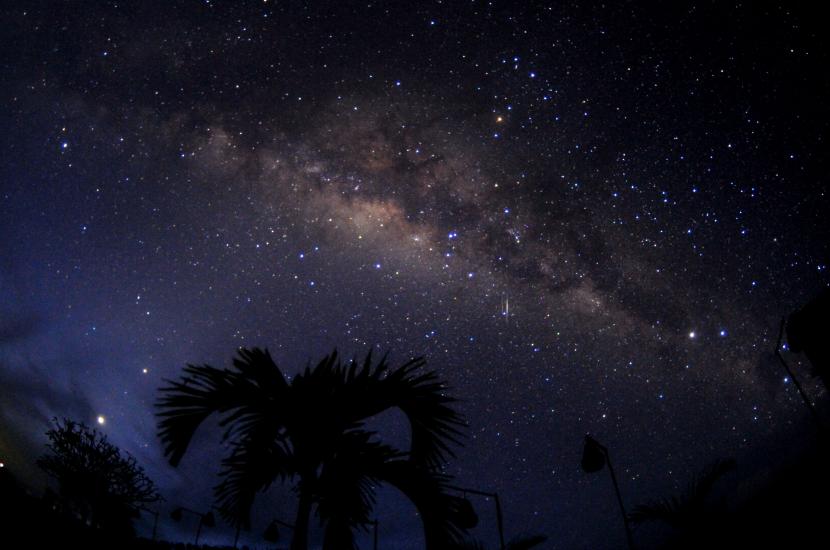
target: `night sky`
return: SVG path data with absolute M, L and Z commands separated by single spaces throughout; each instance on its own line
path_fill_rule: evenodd
M 237 346 L 265 346 L 289 374 L 336 348 L 347 356 L 387 350 L 394 364 L 421 354 L 447 381 L 469 423 L 469 437 L 447 469 L 463 485 L 501 494 L 507 535 L 540 532 L 551 536 L 547 548 L 615 548 L 626 543 L 608 474 L 584 474 L 579 467 L 584 434 L 590 433 L 609 448 L 627 506 L 678 493 L 707 462 L 733 456 L 739 464 L 729 492 L 746 496 L 815 436 L 805 407 L 773 356 L 779 320 L 830 284 L 830 198 L 826 192 L 830 50 L 816 12 L 756 3 L 615 2 L 610 5 L 466 1 L 418 2 L 126 1 L 6 3 L 2 9 L 0 118 L 0 461 L 30 480 L 52 416 L 66 416 L 98 427 L 142 464 L 167 498 L 161 510 L 180 505 L 206 509 L 221 453 L 218 431 L 204 427 L 179 469 L 163 460 L 152 407 L 164 378 L 178 377 L 186 362 L 228 366 Z M 383 547 L 416 549 L 423 545 L 414 508 L 392 492 L 382 493 L 378 509 Z M 254 510 L 262 529 L 273 515 L 291 521 L 295 495 L 278 486 Z M 478 500 L 482 539 L 496 541 L 491 503 Z M 405 425 L 393 415 L 377 421 L 384 438 L 406 440 Z M 823 390 L 796 356 L 789 356 L 809 393 L 821 403 Z M 164 521 L 162 535 L 176 537 L 179 527 Z M 213 542 L 230 542 L 222 529 L 213 529 Z M 643 527 L 635 538 L 659 537 Z

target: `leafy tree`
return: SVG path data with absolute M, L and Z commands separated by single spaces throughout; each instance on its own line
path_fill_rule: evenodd
M 288 381 L 266 350 L 242 348 L 231 369 L 187 365 L 180 381 L 168 381 L 159 401 L 160 433 L 166 455 L 174 466 L 180 462 L 196 429 L 208 417 L 217 412 L 231 448 L 220 469 L 221 481 L 215 492 L 222 515 L 234 524 L 247 526 L 255 494 L 265 490 L 276 480 L 295 481 L 298 505 L 291 550 L 306 550 L 309 519 L 314 505 L 325 528 L 324 548 L 354 549 L 354 529 L 368 527 L 377 483 L 385 482 L 397 487 L 414 503 L 422 518 L 427 548 L 447 548 L 461 539 L 463 529 L 459 525 L 460 499 L 447 493 L 448 477 L 438 471 L 452 453 L 449 445 L 458 441 L 464 421 L 449 405 L 455 400 L 444 395 L 445 387 L 434 372 L 419 372 L 426 362 L 415 358 L 390 371 L 385 358 L 374 366 L 370 352 L 362 363 L 354 360 L 343 365 L 335 351 Z M 408 418 L 411 428 L 411 448 L 403 451 L 382 443 L 363 426 L 365 420 L 391 408 L 399 408 Z
M 136 516 L 144 505 L 158 501 L 160 497 L 153 482 L 130 454 L 122 455 L 119 449 L 108 441 L 105 435 L 81 423 L 66 419 L 53 419 L 54 427 L 47 431 L 49 452 L 38 459 L 37 464 L 58 482 L 60 495 L 68 509 L 90 526 L 108 530 L 131 531 L 131 518 Z

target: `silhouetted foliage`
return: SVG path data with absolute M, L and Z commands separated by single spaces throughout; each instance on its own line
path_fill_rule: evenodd
M 131 518 L 137 516 L 140 508 L 147 504 L 161 500 L 154 484 L 130 454 L 123 455 L 117 447 L 107 441 L 106 436 L 82 423 L 66 419 L 54 419 L 54 427 L 47 432 L 49 452 L 38 459 L 37 464 L 58 482 L 62 504 L 73 514 L 90 526 L 109 530 L 131 532 Z
M 679 497 L 675 496 L 637 506 L 629 515 L 629 521 L 634 524 L 650 521 L 661 521 L 680 531 L 700 528 L 707 521 L 710 511 L 707 505 L 707 499 L 718 479 L 735 468 L 736 464 L 732 459 L 718 460 L 706 468 L 692 481 L 686 491 Z
M 289 381 L 266 351 L 241 349 L 231 369 L 187 365 L 180 381 L 168 381 L 159 401 L 160 435 L 166 455 L 174 466 L 180 462 L 196 429 L 211 414 L 218 413 L 232 452 L 222 461 L 220 484 L 214 489 L 222 516 L 237 525 L 248 526 L 251 506 L 257 493 L 268 489 L 274 481 L 295 480 L 299 503 L 291 549 L 304 550 L 307 546 L 308 521 L 313 505 L 325 527 L 324 548 L 355 549 L 353 532 L 357 528 L 367 528 L 375 498 L 375 485 L 383 481 L 397 487 L 415 504 L 423 521 L 428 548 L 445 548 L 461 538 L 463 531 L 456 520 L 461 499 L 447 494 L 446 487 L 449 478 L 436 470 L 452 455 L 450 444 L 458 443 L 464 421 L 449 405 L 455 400 L 444 394 L 445 387 L 434 372 L 421 372 L 424 359 L 413 359 L 391 371 L 384 358 L 374 366 L 370 352 L 362 363 L 354 360 L 343 365 L 335 351 Z M 411 448 L 407 451 L 396 449 L 375 440 L 374 433 L 363 429 L 364 420 L 392 408 L 399 408 L 408 418 L 411 428 Z
M 802 308 L 791 315 L 787 323 L 787 340 L 791 351 L 799 353 L 804 352 L 812 364 L 814 374 L 820 377 L 828 389 L 830 389 L 830 345 L 827 340 L 830 333 L 830 289 L 826 289 Z

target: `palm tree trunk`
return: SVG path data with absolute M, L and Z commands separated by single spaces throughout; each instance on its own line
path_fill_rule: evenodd
M 309 521 L 312 504 L 312 495 L 310 490 L 306 488 L 301 481 L 298 506 L 294 529 L 293 537 L 290 550 L 308 550 L 308 533 Z

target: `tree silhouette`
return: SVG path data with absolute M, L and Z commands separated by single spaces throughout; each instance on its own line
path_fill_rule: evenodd
M 458 443 L 464 421 L 449 405 L 455 400 L 444 395 L 445 387 L 434 372 L 420 372 L 425 360 L 416 358 L 391 371 L 384 357 L 373 366 L 371 351 L 362 363 L 353 360 L 343 365 L 335 351 L 289 381 L 265 350 L 242 348 L 231 369 L 187 365 L 180 381 L 168 381 L 158 402 L 160 436 L 171 465 L 178 466 L 199 424 L 216 412 L 231 448 L 220 469 L 221 483 L 214 489 L 221 514 L 235 525 L 249 526 L 250 512 L 256 493 L 267 490 L 274 481 L 293 481 L 299 498 L 291 550 L 306 550 L 310 514 L 314 505 L 325 528 L 324 548 L 354 549 L 354 529 L 369 526 L 376 484 L 384 482 L 395 486 L 413 502 L 422 517 L 427 548 L 445 548 L 461 539 L 463 529 L 457 523 L 461 499 L 446 493 L 448 478 L 438 470 L 452 454 L 449 444 Z M 364 420 L 396 407 L 406 415 L 411 427 L 411 448 L 407 451 L 396 449 L 377 440 L 374 433 L 364 429 Z
M 107 440 L 106 436 L 82 423 L 66 419 L 53 419 L 54 427 L 47 431 L 49 453 L 40 457 L 37 462 L 44 471 L 58 481 L 61 500 L 70 512 L 92 527 L 121 532 L 131 532 L 131 518 L 136 516 L 144 505 L 161 500 L 154 484 L 130 454 L 122 455 L 121 451 Z
M 827 336 L 830 332 L 830 289 L 825 289 L 803 307 L 790 316 L 786 326 L 788 343 L 791 351 L 798 353 L 804 352 L 813 366 L 813 373 L 821 378 L 826 388 L 830 389 L 830 347 L 827 341 Z

